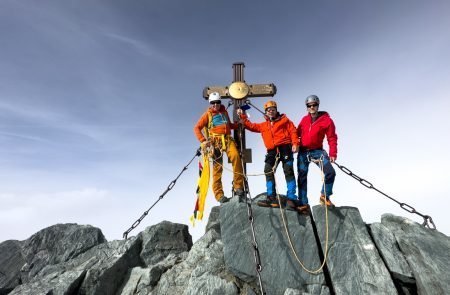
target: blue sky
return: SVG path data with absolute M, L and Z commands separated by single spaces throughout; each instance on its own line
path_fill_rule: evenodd
M 450 141 L 447 135 L 450 125 L 450 22 L 448 1 L 198 1 L 23 1 L 1 0 L 0 6 L 0 240 L 25 239 L 40 229 L 58 223 L 72 222 L 100 227 L 109 240 L 121 238 L 122 234 L 158 197 L 193 155 L 199 145 L 191 129 L 207 106 L 201 95 L 206 85 L 229 85 L 232 80 L 232 63 L 245 61 L 245 80 L 249 83 L 276 83 L 278 90 L 275 98 L 281 110 L 297 124 L 305 113 L 304 98 L 315 93 L 322 99 L 321 109 L 329 112 L 336 124 L 339 138 L 338 161 L 385 192 L 413 206 L 422 213 L 431 215 L 440 231 L 450 235 L 450 221 L 446 214 L 450 189 L 448 168 Z M 402 210 L 394 203 L 365 188 L 338 170 L 333 199 L 337 205 L 358 207 L 366 222 L 378 221 L 383 213 L 394 213 L 421 222 L 420 218 Z M 151 212 L 136 232 L 163 219 L 187 224 L 193 209 L 198 170 L 195 161 L 182 176 L 174 188 Z M 247 166 L 250 173 L 262 172 L 264 147 L 258 134 L 247 134 L 247 146 L 253 148 L 253 163 Z M 319 170 L 312 167 L 309 180 L 310 203 L 318 204 L 320 181 Z M 253 196 L 264 191 L 264 178 L 249 179 Z M 196 240 L 204 231 L 204 222 L 189 230 Z M 224 173 L 225 190 L 230 191 L 230 174 Z M 258 111 L 250 110 L 251 120 L 262 121 Z M 252 103 L 261 107 L 267 98 L 253 98 Z M 207 202 L 207 211 L 216 203 L 211 193 Z M 283 176 L 280 168 L 277 177 L 283 192 Z

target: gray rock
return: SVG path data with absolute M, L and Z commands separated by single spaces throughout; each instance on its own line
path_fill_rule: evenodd
M 135 267 L 131 269 L 131 270 L 127 278 L 124 286 L 120 290 L 119 294 L 123 295 L 144 294 L 143 290 L 152 285 L 154 280 L 152 277 L 152 270 L 149 268 Z M 159 275 L 158 278 L 159 280 Z
M 370 236 L 357 208 L 351 207 L 338 207 L 326 210 L 324 206 L 313 206 L 314 218 L 323 252 L 328 247 L 327 264 L 335 294 L 398 294 L 393 283 L 389 272 L 379 254 L 377 249 Z M 326 241 L 326 213 L 328 215 L 328 246 Z
M 166 221 L 164 221 L 156 225 L 147 228 L 138 235 L 142 238 L 143 243 L 140 255 L 145 264 L 148 265 L 156 264 L 164 259 L 170 254 L 179 254 L 190 250 L 192 246 L 192 238 L 189 233 L 187 225 L 173 223 Z
M 283 294 L 287 288 L 306 290 L 307 286 L 311 284 L 326 285 L 323 273 L 311 274 L 305 271 L 296 260 L 291 249 L 281 217 L 280 209 L 263 208 L 256 206 L 252 206 L 254 220 L 255 234 L 260 254 L 261 262 L 263 268 L 261 274 L 264 289 L 269 294 Z M 241 280 L 254 285 L 259 289 L 258 279 L 255 265 L 252 234 L 250 225 L 248 220 L 247 205 L 242 203 L 227 203 L 222 206 L 220 210 L 221 230 L 224 247 L 225 264 L 228 270 Z M 293 245 L 300 261 L 310 270 L 317 270 L 321 264 L 318 252 L 317 245 L 309 217 L 304 216 L 292 211 L 284 211 L 286 216 L 286 222 Z
M 13 288 L 11 295 L 58 294 L 120 294 L 127 295 L 200 294 L 257 295 L 260 291 L 254 259 L 253 242 L 246 203 L 229 202 L 212 210 L 205 235 L 193 245 L 186 226 L 165 222 L 148 228 L 137 236 L 128 240 L 99 243 L 105 238 L 98 229 L 70 224 L 58 225 L 42 230 L 26 241 L 7 241 L 0 244 L 0 295 L 6 294 Z M 397 294 L 445 294 L 450 288 L 450 238 L 436 231 L 427 229 L 420 225 L 405 218 L 384 214 L 381 222 L 366 227 L 356 207 L 342 207 L 325 211 L 324 207 L 318 206 L 314 207 L 315 222 L 311 223 L 310 218 L 287 210 L 285 217 L 293 246 L 299 258 L 308 269 L 318 269 L 321 263 L 320 257 L 327 244 L 329 248 L 325 273 L 311 274 L 301 267 L 293 255 L 283 223 L 280 209 L 261 208 L 254 206 L 252 212 L 261 261 L 263 285 L 267 294 L 293 295 L 300 294 L 328 295 L 332 292 L 336 294 Z M 325 212 L 328 212 L 329 240 L 325 241 L 326 223 Z M 25 281 L 20 285 L 19 268 Z
M 209 217 L 205 230 L 205 232 L 210 231 L 208 230 L 213 229 L 216 231 L 220 234 L 220 206 L 215 206 L 214 208 L 213 206 L 210 212 Z
M 80 285 L 86 274 L 87 270 L 79 270 L 77 271 L 68 271 L 60 274 L 58 273 L 53 273 L 45 276 L 38 279 L 35 278 L 31 281 L 25 284 L 17 286 L 9 295 L 25 295 L 48 294 L 52 294 L 56 295 L 63 294 L 77 294 Z
M 4 242 L 0 243 L 0 294 L 6 294 L 15 288 L 20 282 L 20 271 L 25 263 L 21 250 L 21 242 L 14 240 L 9 240 Z
M 142 263 L 139 257 L 141 246 L 141 240 L 138 238 L 133 238 L 125 241 L 114 241 L 98 245 L 90 249 L 86 252 L 69 261 L 45 267 L 29 282 L 15 288 L 11 294 L 107 294 L 115 294 L 121 285 L 127 273 L 128 269 L 132 268 Z
M 176 264 L 179 263 L 185 259 L 187 255 L 187 251 L 181 255 L 177 254 L 171 254 L 162 261 L 161 261 L 155 265 L 150 266 L 146 268 L 138 267 L 132 268 L 126 280 L 126 282 L 119 293 L 122 295 L 141 294 L 148 294 L 149 290 L 150 292 L 160 279 L 161 275 Z
M 287 288 L 283 294 L 284 295 L 300 295 L 304 294 L 303 292 L 297 289 L 289 288 Z
M 79 291 L 82 294 L 114 294 L 122 284 L 123 280 L 129 269 L 142 264 L 139 254 L 141 250 L 142 241 L 138 238 L 124 241 L 113 241 L 106 244 L 99 245 L 75 261 L 77 268 L 89 269 Z
M 308 285 L 306 291 L 298 290 L 299 289 L 288 288 L 286 289 L 284 294 L 282 295 L 311 295 L 315 294 L 324 295 L 328 295 L 331 293 L 330 292 L 327 286 L 321 285 Z
M 421 225 L 406 218 L 396 216 L 389 214 L 383 214 L 381 223 L 393 233 L 398 243 L 400 249 L 410 266 L 416 281 L 418 294 L 447 294 L 450 289 L 450 237 L 447 236 L 435 230 L 431 230 L 426 228 Z
M 187 257 L 184 261 L 176 265 L 163 274 L 156 287 L 148 294 L 159 295 L 168 294 L 166 295 L 177 294 L 212 294 L 223 295 L 221 294 L 233 295 L 238 294 L 238 290 L 233 281 L 232 275 L 225 270 L 223 256 L 223 245 L 220 239 L 220 235 L 212 228 L 201 238 L 194 244 Z
M 38 232 L 23 242 L 23 254 L 26 262 L 21 271 L 21 280 L 25 283 L 29 281 L 48 265 L 56 264 L 70 260 L 85 252 L 89 249 L 106 241 L 106 240 L 100 229 L 88 225 L 66 224 L 57 224 L 44 229 Z
M 394 235 L 387 227 L 380 223 L 374 223 L 370 225 L 370 230 L 373 239 L 394 281 L 395 286 L 404 293 L 417 293 L 416 282 L 410 267 L 403 254 L 399 249 L 398 244 Z

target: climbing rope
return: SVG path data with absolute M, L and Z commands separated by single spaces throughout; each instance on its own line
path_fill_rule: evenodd
M 254 221 L 251 207 L 251 203 L 252 200 L 248 186 L 248 176 L 260 176 L 268 174 L 272 174 L 275 176 L 276 169 L 279 163 L 279 152 L 277 155 L 275 163 L 272 168 L 272 170 L 266 173 L 252 174 L 242 173 L 236 172 L 226 167 L 217 160 L 224 156 L 222 152 L 218 158 L 212 158 L 213 163 L 219 165 L 224 169 L 233 173 L 242 175 L 245 179 L 244 184 L 246 186 L 245 191 L 249 194 L 250 202 L 246 201 L 248 211 L 249 221 L 251 225 L 256 268 L 260 284 L 262 294 L 265 294 L 263 288 L 262 281 L 260 275 L 262 268 L 260 260 L 260 256 L 254 229 Z M 316 274 L 321 272 L 326 263 L 328 251 L 328 238 L 329 234 L 328 217 L 328 207 L 325 203 L 325 210 L 326 226 L 325 253 L 323 261 L 320 267 L 315 270 L 311 270 L 305 266 L 298 256 L 292 242 L 285 218 L 284 212 L 282 208 L 281 201 L 276 184 L 275 187 L 280 208 L 281 216 L 288 240 L 292 251 L 296 260 L 305 271 L 312 274 Z M 325 187 L 325 181 L 323 169 L 323 158 L 319 159 L 322 175 L 322 180 Z M 239 137 L 241 146 L 242 148 L 242 131 L 240 128 Z M 254 107 L 263 114 L 265 114 L 248 101 L 246 102 Z M 244 171 L 243 159 L 242 162 L 241 160 L 243 171 Z M 240 149 L 240 155 L 242 160 L 242 151 Z M 324 192 L 325 198 L 326 200 L 326 192 Z
M 326 263 L 328 251 L 329 226 L 328 217 L 328 206 L 324 203 L 325 209 L 325 219 L 326 223 L 325 238 L 325 246 L 324 257 L 323 261 L 321 265 L 318 269 L 314 270 L 307 268 L 304 264 L 299 258 L 291 239 L 290 233 L 288 228 L 284 211 L 282 207 L 281 199 L 275 182 L 275 187 L 277 195 L 277 199 L 280 207 L 280 213 L 281 217 L 291 250 L 296 260 L 303 269 L 307 272 L 311 274 L 316 274 L 321 272 Z M 323 185 L 325 186 L 325 180 L 323 168 L 323 154 L 322 157 L 317 160 L 309 158 L 309 160 L 320 164 Z M 275 169 L 279 162 L 279 155 L 275 164 Z M 327 198 L 326 192 L 324 188 L 325 201 Z
M 334 162 L 334 163 L 341 171 L 357 180 L 358 181 L 364 186 L 370 189 L 373 189 L 379 193 L 397 203 L 404 210 L 410 213 L 419 215 L 419 216 L 423 218 L 424 222 L 423 220 L 422 226 L 426 227 L 430 229 L 436 229 L 436 227 L 434 223 L 432 218 L 428 215 L 421 214 L 421 213 L 411 206 L 405 203 L 401 202 L 381 191 L 376 188 L 368 181 L 360 177 L 355 174 L 349 169 L 344 166 Z
M 170 182 L 170 183 L 166 189 L 159 197 L 151 206 L 151 207 L 142 214 L 140 218 L 136 220 L 128 230 L 123 233 L 123 239 L 127 239 L 128 234 L 140 224 L 142 220 L 146 217 L 151 209 L 175 186 L 176 182 L 183 172 L 188 169 L 188 167 L 196 157 L 201 155 L 201 148 L 198 148 L 195 153 L 195 154 L 185 167 L 183 167 L 183 168 L 176 178 Z

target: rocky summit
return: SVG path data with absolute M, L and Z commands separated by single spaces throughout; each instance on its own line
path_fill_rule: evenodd
M 213 206 L 204 236 L 193 244 L 187 225 L 177 224 L 165 221 L 147 228 L 135 236 L 125 240 L 106 241 L 100 229 L 90 226 L 71 224 L 59 224 L 43 229 L 24 241 L 9 240 L 0 243 L 0 294 L 153 294 L 190 294 L 245 295 L 266 293 L 271 295 L 324 294 L 450 294 L 450 237 L 405 218 L 388 214 L 383 215 L 379 223 L 365 224 L 357 208 L 351 207 L 328 208 L 321 206 L 313 206 L 311 216 L 301 215 L 287 210 L 264 208 L 237 202 L 230 202 L 218 207 Z

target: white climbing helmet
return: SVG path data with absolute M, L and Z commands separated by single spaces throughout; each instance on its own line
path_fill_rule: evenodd
M 209 99 L 208 99 L 210 103 L 214 101 L 220 101 L 221 99 L 221 97 L 219 93 L 217 92 L 211 92 L 213 93 L 209 94 Z

